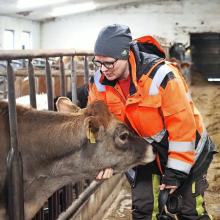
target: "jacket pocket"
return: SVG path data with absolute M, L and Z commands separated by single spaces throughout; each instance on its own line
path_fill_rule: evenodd
M 164 116 L 170 116 L 182 111 L 186 109 L 186 106 L 183 104 L 178 103 L 178 104 L 170 106 L 162 106 L 162 109 L 161 107 Z
M 124 105 L 123 107 L 122 103 L 118 102 L 110 102 L 109 104 L 108 102 L 108 107 L 111 113 L 115 115 L 117 118 L 121 120 L 122 119 L 124 114 L 123 115 L 123 111 Z
M 163 123 L 163 119 L 160 111 L 161 103 L 161 99 L 159 95 L 154 95 L 156 96 L 148 96 L 143 99 L 139 102 L 137 106 L 137 110 L 130 114 L 133 114 L 134 121 L 136 122 L 136 125 L 139 129 L 141 134 L 146 137 L 152 136 L 161 131 L 164 127 Z
M 159 108 L 161 105 L 161 96 L 159 95 L 155 95 L 146 97 L 142 100 L 140 102 L 138 105 L 138 106 L 143 107 Z

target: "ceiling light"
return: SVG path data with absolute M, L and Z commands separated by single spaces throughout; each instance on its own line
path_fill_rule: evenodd
M 52 16 L 57 17 L 55 16 L 60 16 L 70 14 L 75 14 L 88 11 L 96 9 L 96 6 L 94 2 L 86 2 L 88 3 L 75 4 L 71 4 L 61 7 L 54 8 L 50 14 Z
M 35 8 L 40 8 L 38 7 L 53 5 L 57 3 L 63 3 L 69 1 L 67 0 L 19 0 L 17 4 L 17 7 L 20 9 Z

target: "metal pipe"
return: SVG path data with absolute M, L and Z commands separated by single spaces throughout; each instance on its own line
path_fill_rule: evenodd
M 79 198 L 72 203 L 66 211 L 59 216 L 57 220 L 66 220 L 71 218 L 78 210 L 87 199 L 95 192 L 97 188 L 101 185 L 102 181 L 100 182 L 93 181 L 88 188 L 85 189 L 83 193 L 79 196 Z
M 65 78 L 65 74 L 64 65 L 63 58 L 61 55 L 60 60 L 60 84 L 61 92 L 61 96 L 66 96 L 66 85 Z
M 52 89 L 52 83 L 51 70 L 50 65 L 47 57 L 46 59 L 46 63 L 45 67 L 46 75 L 47 88 L 48 104 L 48 110 L 54 110 L 54 101 Z
M 16 70 L 14 74 L 15 76 L 20 77 L 27 77 L 28 75 L 27 71 L 25 70 Z M 38 77 L 41 76 L 45 76 L 45 70 L 41 69 L 43 70 L 38 70 L 36 69 L 34 73 L 34 76 Z M 60 77 L 60 71 L 58 70 L 53 70 L 53 73 L 51 73 L 51 76 L 56 77 Z M 65 74 L 66 77 L 70 77 L 71 75 L 71 71 L 69 70 L 67 70 Z M 5 76 L 8 75 L 4 72 L 0 72 L 0 76 Z
M 85 56 L 84 65 L 84 83 L 87 84 L 88 84 L 89 80 L 89 71 L 88 62 L 88 58 L 89 57 Z
M 59 191 L 57 191 L 49 198 L 48 202 L 49 212 L 49 220 L 53 220 L 57 219 L 57 218 L 59 214 Z
M 51 50 L 46 50 L 41 49 L 37 50 L 1 50 L 0 56 L 0 60 L 8 60 L 19 59 L 40 58 L 51 57 L 70 56 L 82 56 L 86 55 L 91 56 L 94 54 L 92 52 L 84 51 L 77 51 L 73 49 L 69 49 Z
M 30 102 L 31 106 L 35 108 L 36 108 L 36 95 L 35 84 L 34 73 L 34 69 L 33 65 L 31 61 L 33 60 L 29 59 L 28 64 L 28 72 L 29 86 Z
M 71 77 L 72 93 L 72 102 L 76 104 L 77 104 L 77 79 L 76 72 L 75 63 L 74 56 L 72 56 L 71 59 Z
M 9 114 L 10 136 L 10 148 L 7 159 L 7 180 L 8 202 L 8 208 L 9 220 L 24 220 L 24 199 L 23 178 L 23 167 L 21 155 L 18 149 L 18 141 L 17 134 L 18 132 L 17 123 L 16 104 L 15 99 L 14 76 L 13 69 L 11 65 L 10 60 L 8 60 L 7 64 L 8 98 L 9 102 L 8 103 Z
M 83 192 L 84 186 L 84 182 L 82 181 L 78 182 L 75 184 L 75 190 L 76 198 L 79 198 L 79 195 Z
M 73 186 L 74 185 L 71 184 L 67 185 L 62 188 L 61 194 L 60 198 L 61 196 L 61 202 L 60 206 L 61 204 L 60 212 L 62 212 L 66 210 L 71 204 L 73 200 Z

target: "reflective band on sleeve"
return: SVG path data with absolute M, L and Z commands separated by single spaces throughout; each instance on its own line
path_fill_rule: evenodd
M 166 133 L 166 130 L 164 129 L 162 130 L 156 134 L 150 137 L 143 137 L 147 142 L 152 143 L 154 141 L 158 142 L 158 143 L 162 140 Z
M 132 169 L 130 169 L 126 172 L 129 174 L 133 181 L 135 180 L 136 172 L 135 173 L 134 169 L 130 168 Z
M 161 66 L 157 71 L 152 81 L 149 91 L 149 95 L 157 95 L 159 92 L 159 88 L 163 80 L 168 73 L 172 71 L 168 66 L 168 65 L 165 64 Z
M 200 139 L 197 145 L 196 150 L 196 154 L 195 159 L 197 160 L 199 156 L 203 150 L 205 144 L 207 139 L 207 132 L 208 131 L 204 130 Z
M 186 95 L 189 102 L 193 100 L 192 99 L 190 92 L 187 92 Z
M 184 172 L 188 174 L 190 171 L 192 167 L 192 165 L 188 163 L 186 163 L 182 161 L 171 158 L 168 158 L 167 167 L 170 168 Z
M 160 142 L 163 138 L 166 132 L 166 130 L 164 129 L 162 130 L 155 135 L 151 136 L 151 138 L 157 142 Z
M 193 142 L 179 142 L 169 141 L 169 151 L 183 152 L 194 151 L 195 149 L 195 144 L 194 140 Z
M 100 92 L 104 92 L 105 90 L 105 86 L 101 84 L 99 80 L 100 80 L 101 76 L 101 75 L 100 71 L 97 71 L 94 75 L 94 82 L 99 93 Z
M 150 137 L 143 137 L 147 142 L 152 143 L 154 140 Z

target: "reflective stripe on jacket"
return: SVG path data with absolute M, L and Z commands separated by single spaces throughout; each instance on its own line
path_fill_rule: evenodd
M 201 117 L 198 111 L 194 106 L 185 82 L 178 69 L 171 63 L 167 62 L 161 54 L 161 47 L 157 55 L 145 52 L 143 48 L 147 40 L 147 37 L 136 40 L 131 47 L 129 59 L 131 74 L 130 94 L 126 100 L 117 82 L 109 82 L 105 77 L 101 75 L 100 71 L 96 72 L 94 78 L 94 83 L 90 84 L 89 102 L 99 99 L 104 100 L 113 114 L 120 120 L 126 123 L 134 129 L 137 133 L 148 141 L 160 143 L 167 132 L 168 136 L 168 160 L 166 166 L 173 169 L 179 170 L 186 173 L 189 173 L 196 159 L 201 152 L 204 145 L 201 138 L 207 138 Z M 159 46 L 153 43 L 153 38 L 150 38 L 150 44 L 156 47 Z

